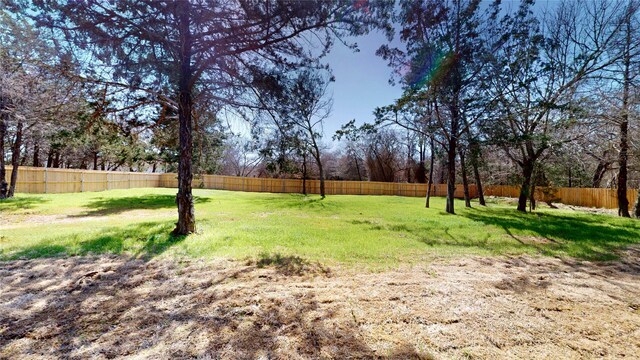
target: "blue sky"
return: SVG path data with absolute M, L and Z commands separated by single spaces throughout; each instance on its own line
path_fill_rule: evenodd
M 360 51 L 356 52 L 341 43 L 336 41 L 330 52 L 322 61 L 330 66 L 336 81 L 330 85 L 329 94 L 333 96 L 333 110 L 330 116 L 324 122 L 322 142 L 333 148 L 339 147 L 340 142 L 332 140 L 333 135 L 344 124 L 355 118 L 357 124 L 373 121 L 373 111 L 376 107 L 390 105 L 401 96 L 402 90 L 400 85 L 392 86 L 389 82 L 392 70 L 383 59 L 375 55 L 376 50 L 382 45 L 388 42 L 384 32 L 373 32 L 367 35 L 349 39 L 350 44 L 356 42 Z M 235 122 L 231 121 L 231 129 L 235 134 L 248 136 L 249 130 L 246 123 L 242 121 Z M 394 44 L 399 41 L 395 40 Z
M 332 116 L 325 121 L 323 142 L 335 147 L 338 142 L 332 142 L 332 136 L 345 122 L 355 119 L 357 124 L 374 121 L 372 113 L 376 107 L 390 105 L 403 93 L 400 85 L 393 86 L 388 83 L 392 70 L 383 59 L 375 55 L 376 50 L 383 44 L 388 42 L 383 32 L 373 32 L 368 35 L 351 39 L 358 44 L 360 52 L 355 53 L 337 41 L 330 53 L 325 60 L 331 67 L 336 80 L 332 87 L 334 104 Z M 558 0 L 538 0 L 533 8 L 539 10 L 557 4 Z M 503 0 L 504 11 L 513 11 L 518 7 L 520 0 Z M 395 46 L 402 46 L 396 35 L 392 43 Z M 483 6 L 489 3 L 485 0 Z
M 341 125 L 355 118 L 358 124 L 366 122 L 372 122 L 373 118 L 372 113 L 376 107 L 390 104 L 401 95 L 401 86 L 391 86 L 388 82 L 391 74 L 391 70 L 383 59 L 375 55 L 376 50 L 387 41 L 385 35 L 380 32 L 374 32 L 354 39 L 361 51 L 356 52 L 337 42 L 325 60 L 330 66 L 336 79 L 332 85 L 333 99 L 333 111 L 330 117 L 325 121 L 323 142 L 331 143 L 331 138 L 336 130 L 340 129 Z

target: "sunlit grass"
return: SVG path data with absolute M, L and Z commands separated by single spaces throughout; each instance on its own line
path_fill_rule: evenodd
M 457 216 L 444 213 L 444 198 L 434 198 L 430 209 L 424 209 L 423 199 L 385 196 L 330 196 L 323 200 L 318 197 L 293 194 L 248 193 L 207 190 L 195 190 L 198 233 L 185 237 L 174 237 L 169 234 L 176 220 L 174 189 L 133 189 L 94 193 L 48 195 L 19 194 L 16 199 L 0 203 L 0 259 L 28 258 L 109 253 L 149 257 L 155 256 L 226 257 L 239 259 L 256 258 L 261 254 L 292 255 L 315 261 L 352 265 L 387 266 L 423 263 L 442 256 L 536 254 L 598 260 L 614 259 L 618 249 L 640 241 L 640 221 L 565 210 L 542 209 L 532 214 L 517 213 L 511 204 L 497 203 L 465 209 L 462 202 L 457 203 Z

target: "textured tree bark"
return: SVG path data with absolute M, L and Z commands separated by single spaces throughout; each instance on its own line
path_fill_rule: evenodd
M 602 180 L 605 174 L 609 169 L 611 165 L 611 162 L 600 160 L 598 164 L 594 173 L 594 175 L 592 179 L 592 186 L 593 188 L 597 188 L 601 187 Z
M 619 167 L 617 187 L 618 211 L 619 216 L 626 217 L 630 217 L 629 210 L 628 211 L 629 203 L 627 197 L 627 169 L 628 151 L 628 115 L 624 114 L 623 117 L 627 119 L 623 120 L 620 126 L 620 150 L 618 158 Z
M 536 177 L 532 175 L 532 179 L 530 187 L 529 202 L 529 211 L 534 211 L 536 208 L 535 192 L 536 190 Z
M 629 116 L 629 104 L 630 76 L 631 56 L 630 52 L 631 42 L 631 18 L 628 14 L 626 21 L 627 26 L 626 31 L 625 56 L 623 61 L 624 65 L 623 94 L 622 103 L 622 113 L 620 125 L 620 149 L 618 159 L 619 166 L 617 194 L 618 202 L 618 215 L 624 217 L 630 217 L 629 208 L 629 203 L 627 197 L 627 188 L 628 138 Z
M 20 158 L 22 142 L 23 132 L 23 124 L 20 120 L 16 127 L 16 133 L 15 140 L 12 147 L 12 156 L 11 160 L 12 166 L 12 170 L 10 182 L 7 194 L 8 198 L 14 197 L 15 189 L 17 182 L 18 172 L 20 164 Z
M 634 217 L 640 219 L 640 188 L 639 186 L 638 192 L 638 196 L 637 196 L 633 211 L 633 213 Z
M 8 185 L 6 181 L 5 154 L 4 149 L 5 145 L 6 127 L 6 123 L 3 114 L 0 114 L 0 199 L 4 199 L 7 195 Z
M 481 179 L 479 171 L 478 164 L 477 153 L 476 155 L 472 155 L 472 167 L 477 188 L 479 203 L 482 206 L 486 206 L 486 202 L 484 197 L 484 193 Z
M 406 170 L 405 168 L 407 183 L 411 183 L 412 182 L 411 175 L 412 152 L 412 143 L 410 137 L 410 133 L 408 130 L 407 135 L 407 153 L 406 166 L 405 164 Z M 396 119 L 397 117 L 397 112 L 396 114 Z
M 533 170 L 533 161 L 527 161 L 522 164 L 523 176 L 523 180 L 519 196 L 517 210 L 523 212 L 527 212 L 527 202 L 530 192 L 530 188 Z
M 46 166 L 44 167 L 52 167 L 53 160 L 54 154 L 54 150 L 50 148 L 47 155 Z
M 37 140 L 34 144 L 33 153 L 33 165 L 34 167 L 38 167 L 40 166 L 39 155 L 40 150 L 38 141 Z
M 455 214 L 454 200 L 456 183 L 456 159 L 458 143 L 457 135 L 459 130 L 458 128 L 460 120 L 460 116 L 457 103 L 455 103 L 450 106 L 451 120 L 451 126 L 448 144 L 447 155 L 447 188 L 446 209 L 446 213 Z
M 435 145 L 433 139 L 434 138 L 431 138 L 430 145 L 431 149 L 430 162 L 429 174 L 427 191 L 425 207 L 429 209 L 430 205 L 431 189 L 433 185 L 434 166 L 435 158 Z
M 173 234 L 180 235 L 185 235 L 196 232 L 194 203 L 192 192 L 192 182 L 193 178 L 192 167 L 193 140 L 192 135 L 192 98 L 191 89 L 192 83 L 191 54 L 192 40 L 190 30 L 190 1 L 177 1 L 176 8 L 179 18 L 178 25 L 182 43 L 180 51 L 181 61 L 179 85 L 179 102 L 178 106 L 179 124 L 180 156 L 178 170 L 178 192 L 176 198 L 178 209 L 178 221 Z
M 471 203 L 469 187 L 468 180 L 466 172 L 466 166 L 465 162 L 464 151 L 460 149 L 459 153 L 461 166 L 461 172 L 463 185 L 463 189 L 465 202 L 465 207 L 471 207 Z
M 303 195 L 307 195 L 306 185 L 307 173 L 307 168 L 306 164 L 307 160 L 307 157 L 305 152 L 303 152 L 303 182 L 302 191 Z
M 320 161 L 318 161 L 319 172 L 320 186 L 320 194 L 322 199 L 324 199 L 326 197 L 325 188 L 325 178 L 324 171 L 322 165 Z
M 310 122 L 308 122 L 308 128 L 310 129 L 313 149 L 312 154 L 317 164 L 319 172 L 320 188 L 320 194 L 322 199 L 324 199 L 326 195 L 325 192 L 325 176 L 319 146 L 312 132 L 311 127 L 312 129 Z
M 61 160 L 60 162 L 61 156 L 59 150 L 56 150 L 54 156 L 53 163 L 53 167 L 56 168 L 60 168 L 61 166 Z
M 474 178 L 477 188 L 479 204 L 482 206 L 486 206 L 486 202 L 484 197 L 484 193 L 479 169 L 479 159 L 481 152 L 479 144 L 477 140 L 473 137 L 467 121 L 465 119 L 465 124 L 467 128 L 466 132 L 470 140 L 470 159 L 474 176 Z
M 446 208 L 446 212 L 451 214 L 455 214 L 454 200 L 456 177 L 455 165 L 456 159 L 456 139 L 452 136 L 449 142 L 449 147 L 447 153 L 447 189 Z

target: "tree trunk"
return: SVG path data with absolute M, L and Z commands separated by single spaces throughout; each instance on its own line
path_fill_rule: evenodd
M 410 133 L 411 132 L 407 131 L 407 152 L 406 167 L 405 172 L 406 170 L 406 175 L 407 183 L 412 183 L 411 175 L 412 151 L 412 145 L 410 137 Z M 396 118 L 397 120 L 397 116 L 396 114 Z
M 48 153 L 47 155 L 46 166 L 44 166 L 49 168 L 52 167 L 54 152 L 54 150 L 50 148 Z
M 479 203 L 482 206 L 486 206 L 486 202 L 484 196 L 482 183 L 480 175 L 478 163 L 477 154 L 475 155 L 472 154 L 472 167 L 477 188 Z
M 435 158 L 435 148 L 433 138 L 431 138 L 431 145 L 430 143 L 431 148 L 430 163 L 429 174 L 427 191 L 426 198 L 426 202 L 425 207 L 429 209 L 430 205 L 431 189 L 433 185 L 434 166 Z
M 523 173 L 523 180 L 519 196 L 517 210 L 523 212 L 527 212 L 527 200 L 529 196 L 530 192 L 530 188 L 533 170 L 533 161 L 527 159 L 521 166 Z
M 592 179 L 592 187 L 595 188 L 599 188 L 601 185 L 602 180 L 605 174 L 609 169 L 611 162 L 606 162 L 608 161 L 601 160 L 598 164 L 595 171 L 594 175 Z
M 60 156 L 61 158 L 60 151 L 58 150 L 56 150 L 54 156 L 53 163 L 53 167 L 56 168 L 60 168 Z
M 530 212 L 536 210 L 536 206 L 537 206 L 535 198 L 535 188 L 536 186 L 534 182 L 531 186 L 530 196 L 529 201 L 529 210 Z
M 194 203 L 192 193 L 192 182 L 193 178 L 192 167 L 193 140 L 192 133 L 192 96 L 191 91 L 192 83 L 191 54 L 192 40 L 190 30 L 190 2 L 186 0 L 176 2 L 177 12 L 179 16 L 178 29 L 180 33 L 182 45 L 180 51 L 179 97 L 178 111 L 179 119 L 180 156 L 178 170 L 178 192 L 176 198 L 178 210 L 178 221 L 173 234 L 184 235 L 196 232 Z
M 446 160 L 447 159 L 443 158 L 439 161 L 439 166 L 437 180 L 436 182 L 439 184 L 446 184 L 447 164 Z
M 14 197 L 15 189 L 17 183 L 18 169 L 20 165 L 20 156 L 22 143 L 23 129 L 23 124 L 20 120 L 17 125 L 16 130 L 16 134 L 14 143 L 12 149 L 12 156 L 11 160 L 12 164 L 12 172 L 9 187 L 7 194 L 8 198 Z
M 8 185 L 6 181 L 5 155 L 5 145 L 6 127 L 6 123 L 4 118 L 4 114 L 0 114 L 0 199 L 5 199 L 7 195 Z M 0 111 L 2 108 L 0 106 Z
M 532 175 L 531 186 L 530 184 L 529 204 L 529 210 L 530 212 L 535 210 L 536 208 L 535 192 L 536 190 L 536 176 Z
M 303 195 L 307 195 L 306 185 L 307 173 L 306 159 L 307 160 L 306 154 L 303 154 L 303 182 L 302 191 Z
M 458 99 L 458 91 L 456 91 L 452 105 L 450 105 L 450 118 L 451 125 L 447 153 L 447 188 L 446 209 L 446 213 L 455 214 L 454 200 L 456 184 L 456 164 L 458 127 L 460 120 L 460 115 L 457 101 Z M 455 77 L 459 79 L 459 73 L 455 70 Z
M 39 157 L 40 148 L 39 147 L 39 143 L 37 140 L 34 144 L 33 153 L 33 165 L 34 167 L 38 167 L 40 166 Z
M 461 173 L 463 185 L 463 189 L 465 202 L 465 207 L 471 207 L 471 203 L 469 187 L 466 171 L 466 167 L 464 154 L 464 150 L 461 149 L 459 152 L 461 168 Z
M 455 188 L 456 178 L 455 166 L 456 158 L 456 142 L 455 137 L 452 136 L 449 142 L 449 147 L 447 153 L 447 187 L 446 208 L 446 212 L 451 214 L 455 214 L 454 201 Z
M 465 119 L 465 125 L 467 128 L 466 132 L 470 140 L 470 159 L 478 194 L 478 198 L 480 206 L 486 206 L 482 184 L 479 169 L 479 160 L 481 152 L 479 144 L 476 138 L 473 137 L 470 128 L 469 124 Z
M 325 179 L 324 172 L 321 160 L 318 158 L 316 159 L 319 171 L 320 187 L 320 194 L 322 199 L 324 199 L 326 195 L 325 194 Z
M 626 113 L 622 116 L 627 119 L 624 119 L 620 126 L 620 151 L 618 160 L 619 164 L 618 180 L 617 185 L 618 215 L 624 217 L 630 217 L 629 210 L 628 211 L 629 203 L 627 197 L 627 171 L 628 149 L 628 116 Z
M 358 175 L 359 181 L 362 181 L 362 177 L 360 169 L 360 165 L 358 163 L 357 154 L 354 153 L 354 158 L 357 171 Z
M 627 181 L 628 143 L 629 109 L 630 74 L 631 56 L 630 52 L 631 42 L 631 17 L 628 13 L 626 21 L 626 35 L 624 63 L 624 76 L 622 106 L 622 113 L 620 125 L 620 150 L 618 158 L 619 166 L 617 194 L 618 202 L 618 215 L 624 217 L 630 217 L 629 208 L 629 203 L 627 197 Z
M 93 170 L 98 170 L 98 152 L 96 151 L 94 151 L 93 156 Z
M 640 186 L 638 190 L 638 195 L 636 199 L 635 205 L 633 211 L 634 217 L 640 219 Z
M 325 192 L 325 176 L 321 159 L 321 153 L 317 142 L 314 136 L 310 122 L 307 122 L 309 131 L 311 136 L 312 143 L 311 144 L 313 147 L 312 154 L 317 164 L 319 172 L 320 188 L 320 194 L 322 199 L 324 199 L 326 195 Z

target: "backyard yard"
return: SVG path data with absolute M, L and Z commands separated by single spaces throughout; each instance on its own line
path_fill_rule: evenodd
M 640 348 L 640 222 L 582 209 L 541 209 L 531 214 L 518 213 L 507 199 L 491 199 L 489 207 L 457 208 L 457 215 L 445 214 L 443 198 L 433 198 L 431 209 L 424 209 L 423 199 L 386 196 L 331 196 L 321 201 L 318 196 L 195 190 L 198 233 L 184 237 L 169 235 L 175 223 L 175 189 L 134 189 L 92 193 L 58 194 L 21 194 L 0 204 L 0 358 L 98 357 L 177 358 L 491 358 L 545 358 L 638 357 Z

